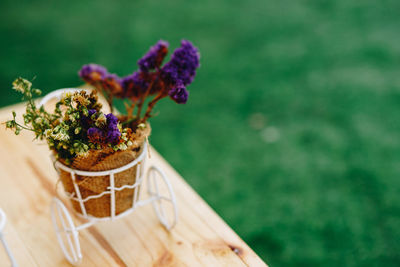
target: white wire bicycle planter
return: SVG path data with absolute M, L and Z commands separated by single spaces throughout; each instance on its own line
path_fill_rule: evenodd
M 83 171 L 71 168 L 58 161 L 53 162 L 55 168 L 58 172 L 62 171 L 70 173 L 75 193 L 69 194 L 65 191 L 66 196 L 71 200 L 79 203 L 81 213 L 77 212 L 75 213 L 88 221 L 80 225 L 76 226 L 68 210 L 59 198 L 54 197 L 51 206 L 51 214 L 54 227 L 60 247 L 65 257 L 70 263 L 75 265 L 81 262 L 82 258 L 81 248 L 79 238 L 79 231 L 83 230 L 99 222 L 106 221 L 112 221 L 124 217 L 133 212 L 136 208 L 144 206 L 151 203 L 158 218 L 161 224 L 168 230 L 172 229 L 177 222 L 178 213 L 175 195 L 172 186 L 167 177 L 162 170 L 153 165 L 149 166 L 146 176 L 144 167 L 147 154 L 147 143 L 145 143 L 140 155 L 133 161 L 121 167 L 115 169 L 104 171 Z M 94 177 L 109 176 L 109 185 L 106 190 L 96 195 L 91 195 L 83 199 L 77 180 L 77 176 Z M 105 195 L 110 195 L 110 216 L 104 217 L 96 217 L 88 214 L 85 204 L 87 201 L 102 197 Z M 118 214 L 116 212 L 116 192 L 121 191 L 126 189 L 130 189 L 134 190 L 132 205 L 130 208 Z M 120 173 L 128 170 L 132 168 L 136 168 L 136 178 L 134 184 L 128 184 L 118 187 L 115 186 L 115 176 Z M 79 89 L 59 89 L 45 96 L 40 103 L 40 107 L 53 98 L 60 98 L 62 94 L 67 91 L 73 92 Z M 149 197 L 146 199 L 141 199 L 140 188 L 146 177 L 147 183 L 147 190 Z M 164 205 L 168 201 L 171 205 L 170 214 L 168 215 Z M 162 185 L 166 190 L 160 191 Z
M 3 210 L 1 208 L 0 211 L 0 239 L 1 243 L 2 243 L 7 255 L 8 255 L 12 267 L 17 267 L 17 264 L 15 259 L 3 235 L 3 232 L 2 232 L 6 223 L 6 216 Z

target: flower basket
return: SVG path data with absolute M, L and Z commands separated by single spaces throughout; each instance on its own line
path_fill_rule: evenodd
M 141 130 L 136 133 L 135 144 L 130 147 L 126 150 L 116 152 L 110 149 L 89 151 L 89 155 L 85 157 L 78 157 L 68 166 L 60 159 L 57 164 L 61 181 L 65 191 L 70 200 L 75 211 L 84 216 L 89 216 L 99 218 L 116 216 L 132 208 L 137 201 L 139 196 L 144 164 L 147 152 L 147 147 L 146 140 L 150 134 L 151 129 L 148 123 L 147 127 Z M 85 175 L 80 175 L 78 171 L 90 172 L 91 176 Z M 108 171 L 110 175 L 102 175 L 100 174 Z M 112 173 L 114 182 L 109 177 Z

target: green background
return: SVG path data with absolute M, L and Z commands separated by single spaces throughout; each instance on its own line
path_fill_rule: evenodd
M 83 64 L 92 62 L 104 65 L 111 71 L 125 76 L 136 69 L 136 60 L 159 39 L 168 40 L 173 50 L 182 38 L 190 39 L 201 51 L 201 67 L 193 84 L 189 87 L 190 97 L 187 105 L 177 105 L 166 98 L 157 107 L 159 116 L 151 120 L 154 129 L 151 142 L 200 194 L 270 266 L 400 266 L 400 115 L 400 1 L 353 1 L 347 0 L 325 1 L 256 0 L 148 1 L 17 1 L 1 0 L 0 5 L 0 71 L 1 105 L 5 106 L 19 101 L 19 96 L 10 90 L 13 79 L 22 76 L 30 79 L 36 75 L 34 85 L 46 91 L 82 84 L 76 73 Z

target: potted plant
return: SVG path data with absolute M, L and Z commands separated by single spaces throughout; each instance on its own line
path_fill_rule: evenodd
M 174 51 L 169 61 L 163 65 L 164 60 L 168 52 L 168 42 L 158 41 L 138 62 L 139 69 L 132 74 L 122 78 L 108 72 L 104 67 L 94 64 L 84 65 L 79 72 L 80 77 L 95 89 L 91 93 L 84 90 L 65 93 L 56 104 L 53 112 L 46 111 L 44 107 L 35 105 L 34 97 L 41 94 L 40 90 L 32 88 L 32 83 L 26 79 L 18 78 L 13 83 L 13 89 L 23 94 L 23 100 L 27 101 L 26 111 L 23 115 L 23 124 L 17 123 L 15 111 L 12 119 L 6 122 L 6 127 L 14 130 L 17 135 L 23 130 L 29 130 L 34 132 L 36 139 L 45 139 L 55 158 L 64 165 L 73 170 L 90 171 L 105 171 L 119 168 L 128 164 L 136 159 L 143 153 L 144 145 L 151 132 L 151 128 L 148 122 L 155 104 L 162 99 L 168 97 L 180 105 L 186 103 L 189 94 L 186 88 L 194 79 L 199 63 L 199 52 L 188 40 L 182 40 L 181 46 Z M 111 186 L 107 176 L 99 176 L 95 177 L 79 175 L 71 175 L 71 173 L 60 169 L 60 178 L 66 191 L 70 197 L 74 208 L 78 213 L 82 213 L 82 205 L 72 197 L 77 193 L 74 182 L 79 186 L 79 192 L 82 198 L 96 197 L 87 201 L 84 208 L 88 215 L 99 218 L 110 216 L 110 194 L 105 194 L 97 197 Z M 115 193 L 115 213 L 119 214 L 132 207 L 134 190 L 127 188 Z M 136 181 L 137 165 L 115 175 L 115 186 L 133 185 Z M 113 102 L 115 98 L 123 99 L 126 109 L 125 114 L 116 114 Z M 112 113 L 105 114 L 98 99 L 98 92 L 105 97 Z

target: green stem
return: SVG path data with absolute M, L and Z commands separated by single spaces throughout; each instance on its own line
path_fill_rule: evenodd
M 18 123 L 14 120 L 15 124 L 22 128 L 26 130 L 32 131 L 36 133 L 36 131 L 34 129 L 28 128 Z

